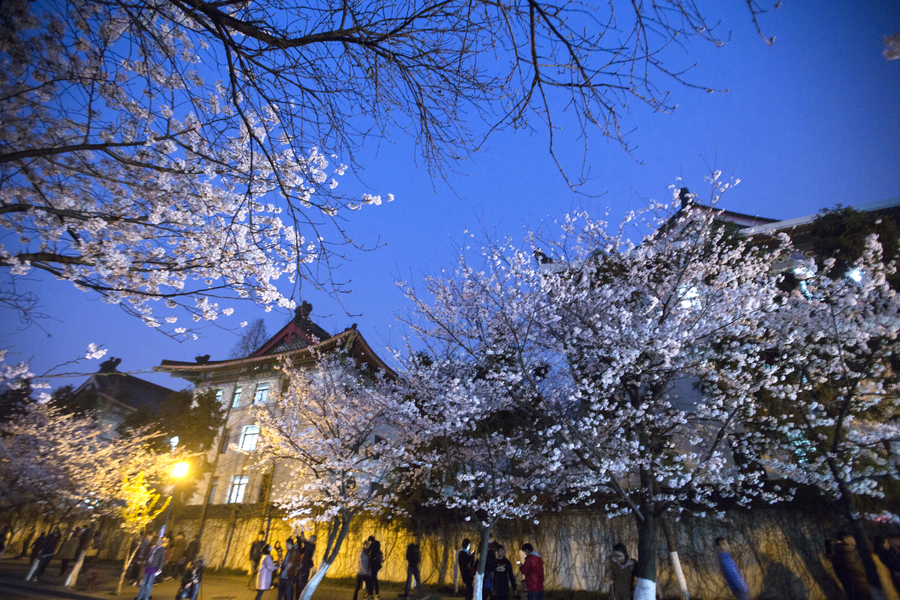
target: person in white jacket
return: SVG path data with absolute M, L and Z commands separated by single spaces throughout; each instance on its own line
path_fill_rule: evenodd
M 370 541 L 366 540 L 363 545 L 360 555 L 358 567 L 357 580 L 356 587 L 354 591 L 353 600 L 357 600 L 360 589 L 365 585 L 366 594 L 368 599 L 372 597 L 371 581 L 371 571 L 369 551 Z
M 267 543 L 262 549 L 262 556 L 257 574 L 256 583 L 257 594 L 254 600 L 261 600 L 263 593 L 271 588 L 273 574 L 276 569 L 275 563 L 271 556 L 272 547 Z

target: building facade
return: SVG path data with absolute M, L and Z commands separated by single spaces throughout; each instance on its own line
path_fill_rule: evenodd
M 253 452 L 258 444 L 260 429 L 253 416 L 253 408 L 267 405 L 277 397 L 287 383 L 279 368 L 288 359 L 295 368 L 315 370 L 319 357 L 337 353 L 354 361 L 361 370 L 392 372 L 374 352 L 354 325 L 335 335 L 330 334 L 309 319 L 312 306 L 304 302 L 296 311 L 293 319 L 249 356 L 226 360 L 214 361 L 199 356 L 196 362 L 164 361 L 156 370 L 190 381 L 199 389 L 213 389 L 226 412 L 225 422 L 217 441 L 207 458 L 214 471 L 204 477 L 190 505 L 258 505 L 261 513 L 277 499 L 278 485 L 289 475 L 288 466 L 267 471 L 254 468 Z

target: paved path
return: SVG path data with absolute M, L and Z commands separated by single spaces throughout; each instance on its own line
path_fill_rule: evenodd
M 97 577 L 91 590 L 87 590 L 88 574 L 83 570 L 74 589 L 63 587 L 64 578 L 58 576 L 60 562 L 55 560 L 47 567 L 42 583 L 24 582 L 30 564 L 24 559 L 1 559 L 0 564 L 0 598 L 69 598 L 73 600 L 109 600 L 115 596 L 120 571 L 116 565 L 101 563 L 97 565 Z M 208 574 L 203 579 L 198 600 L 253 600 L 256 592 L 247 589 L 248 576 L 220 575 Z M 352 600 L 353 589 L 336 585 L 319 585 L 313 596 L 314 600 Z M 174 600 L 179 584 L 176 580 L 160 581 L 154 585 L 152 599 L 157 600 Z M 398 598 L 396 584 L 382 584 L 382 600 L 394 600 Z M 126 584 L 119 599 L 130 600 L 137 596 L 138 588 Z M 276 600 L 276 590 L 270 590 L 263 595 L 264 600 Z M 438 594 L 430 594 L 426 600 L 443 600 Z

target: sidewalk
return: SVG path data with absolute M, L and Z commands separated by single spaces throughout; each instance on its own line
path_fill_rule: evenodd
M 0 587 L 14 588 L 19 591 L 37 593 L 75 600 L 90 600 L 118 598 L 132 600 L 137 596 L 138 588 L 124 584 L 121 596 L 115 596 L 120 572 L 119 567 L 104 563 L 96 565 L 98 575 L 91 591 L 86 590 L 88 573 L 83 570 L 74 589 L 63 587 L 64 577 L 58 577 L 60 562 L 56 560 L 52 561 L 45 572 L 42 583 L 25 582 L 30 563 L 25 559 L 13 559 L 5 558 L 0 561 Z M 197 600 L 254 600 L 256 592 L 247 589 L 248 576 L 236 576 L 208 574 L 203 579 Z M 314 600 L 352 600 L 353 589 L 325 584 L 318 587 L 313 596 Z M 153 600 L 174 600 L 180 581 L 170 580 L 155 583 L 152 594 Z M 382 600 L 395 600 L 398 596 L 395 585 L 387 584 L 383 586 Z M 275 600 L 277 593 L 273 588 L 264 594 L 264 600 Z M 438 594 L 430 594 L 426 600 L 442 600 Z

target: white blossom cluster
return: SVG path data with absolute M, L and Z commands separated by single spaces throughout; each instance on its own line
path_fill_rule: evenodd
M 317 282 L 309 263 L 328 258 L 332 234 L 344 245 L 342 233 L 328 233 L 345 202 L 331 191 L 347 166 L 333 166 L 323 152 L 292 137 L 293 125 L 283 123 L 276 109 L 259 97 L 246 97 L 236 84 L 224 85 L 205 64 L 225 60 L 210 50 L 191 17 L 169 1 L 154 1 L 133 12 L 128 4 L 53 0 L 37 5 L 26 0 L 4 3 L 0 42 L 0 225 L 6 241 L 0 247 L 0 263 L 13 277 L 39 269 L 84 290 L 90 290 L 171 335 L 189 334 L 191 323 L 177 327 L 179 306 L 193 321 L 214 320 L 231 312 L 228 301 L 249 298 L 268 308 L 294 305 L 278 288 L 279 280 L 301 277 Z M 380 204 L 379 196 L 365 196 L 361 204 Z
M 260 427 L 260 440 L 257 450 L 257 464 L 262 467 L 271 463 L 290 469 L 289 477 L 273 490 L 274 497 L 293 521 L 301 524 L 312 521 L 324 524 L 328 532 L 324 556 L 316 574 L 304 591 L 304 600 L 308 600 L 337 557 L 354 518 L 361 514 L 401 514 L 402 508 L 397 505 L 398 481 L 403 474 L 418 469 L 408 453 L 404 438 L 391 425 L 406 409 L 391 395 L 377 392 L 384 383 L 380 377 L 367 375 L 350 361 L 342 363 L 340 356 L 320 357 L 317 368 L 313 370 L 296 369 L 289 361 L 282 367 L 288 384 L 275 401 L 254 411 Z
M 858 518 L 852 499 L 859 494 L 881 496 L 883 482 L 898 479 L 898 404 L 892 357 L 897 354 L 900 302 L 886 280 L 894 266 L 883 264 L 874 238 L 854 272 L 864 272 L 862 279 L 829 278 L 827 270 L 800 290 L 790 290 L 773 265 L 790 242 L 785 235 L 766 242 L 730 237 L 711 212 L 687 211 L 669 219 L 652 219 L 652 233 L 633 244 L 624 233 L 643 216 L 633 215 L 616 231 L 582 213 L 566 218 L 559 236 L 549 239 L 531 238 L 531 247 L 524 251 L 511 242 L 486 244 L 480 251 L 464 252 L 455 273 L 429 278 L 423 291 L 405 288 L 416 309 L 409 322 L 436 365 L 458 364 L 455 377 L 430 377 L 427 396 L 446 397 L 446 424 L 477 433 L 480 419 L 451 400 L 462 391 L 473 399 L 470 408 L 487 416 L 496 398 L 510 397 L 509 412 L 527 420 L 519 437 L 506 438 L 523 454 L 541 457 L 530 490 L 554 490 L 557 502 L 588 503 L 599 501 L 636 517 L 641 556 L 655 546 L 659 517 L 688 510 L 702 515 L 728 504 L 789 498 L 792 487 L 779 479 L 814 485 L 848 504 L 842 516 Z M 483 471 L 470 475 L 479 510 L 487 511 L 489 478 Z M 509 516 L 520 516 L 518 504 L 494 489 Z M 639 579 L 655 580 L 655 564 L 644 563 Z M 465 390 L 481 379 L 494 390 L 488 394 Z M 498 444 L 498 456 L 515 455 Z M 518 497 L 526 503 L 531 495 L 523 489 Z
M 128 436 L 119 436 L 100 425 L 91 417 L 82 418 L 65 414 L 48 404 L 30 403 L 24 409 L 24 413 L 0 426 L 0 450 L 4 459 L 0 462 L 0 480 L 4 481 L 0 495 L 0 507 L 11 508 L 29 505 L 48 512 L 79 513 L 85 518 L 118 517 L 122 505 L 129 500 L 128 478 L 145 477 L 150 481 L 160 482 L 180 457 L 176 454 L 158 455 L 149 449 L 150 438 L 139 430 Z

